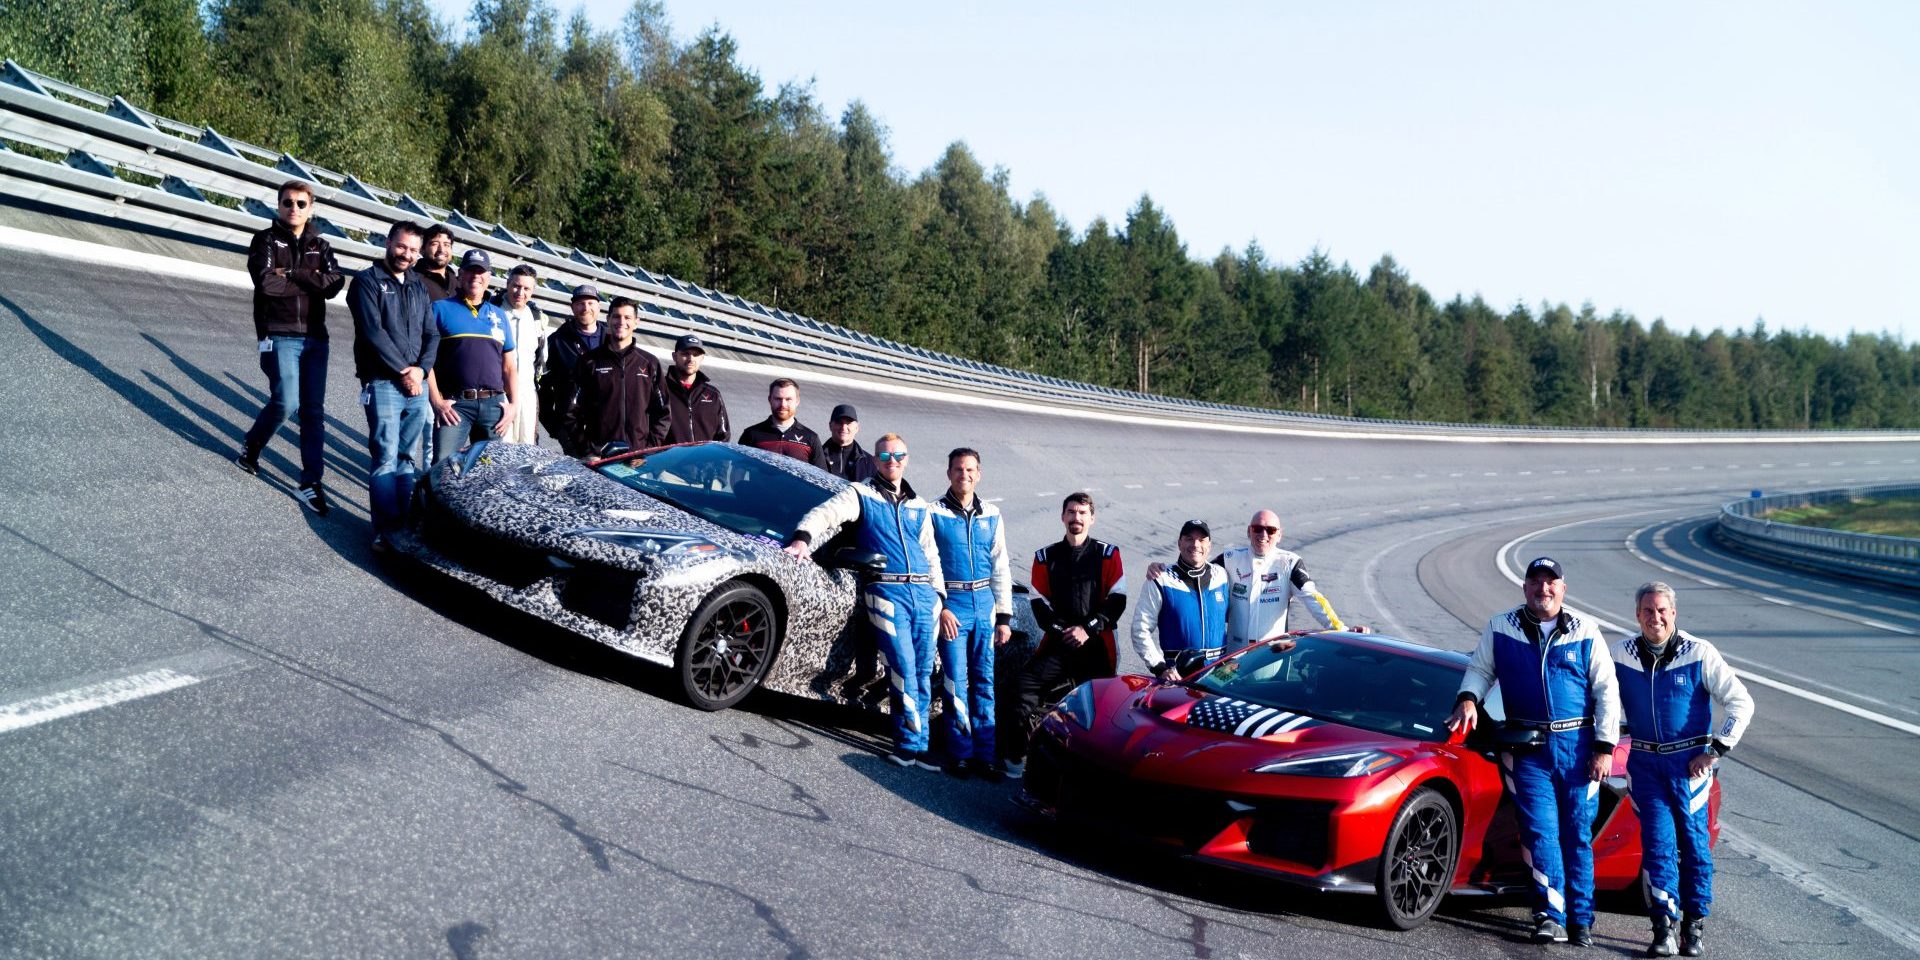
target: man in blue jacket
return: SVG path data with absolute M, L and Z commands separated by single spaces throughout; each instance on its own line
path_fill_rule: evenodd
M 1136 615 L 1132 634 L 1134 649 L 1150 670 L 1162 680 L 1177 680 L 1180 675 L 1175 661 L 1181 654 L 1192 653 L 1207 661 L 1221 654 L 1227 623 L 1229 599 L 1229 575 L 1223 566 L 1207 562 L 1211 546 L 1210 528 L 1204 521 L 1195 519 L 1184 523 L 1179 534 L 1179 556 L 1175 563 L 1149 575 Z
M 995 650 L 1011 639 L 1012 590 L 1003 519 L 998 508 L 975 495 L 981 469 L 978 451 L 962 447 L 949 452 L 947 474 L 950 488 L 931 508 L 934 535 L 945 580 L 947 606 L 939 614 L 939 640 L 950 773 L 963 779 L 976 774 L 994 782 L 1004 778 L 997 762 L 995 679 Z
M 860 604 L 866 611 L 888 663 L 896 747 L 888 759 L 897 764 L 939 770 L 927 757 L 930 693 L 937 617 L 943 605 L 946 586 L 927 505 L 904 480 L 908 445 L 901 436 L 889 433 L 875 447 L 876 474 L 868 480 L 848 487 L 802 516 L 785 550 L 801 560 L 810 556 L 813 543 L 825 543 L 843 526 L 854 523 L 854 545 L 886 557 L 885 569 L 869 576 L 860 593 Z
M 1472 731 L 1480 719 L 1478 705 L 1496 681 L 1500 684 L 1508 725 L 1537 729 L 1545 740 L 1540 746 L 1503 752 L 1500 763 L 1506 787 L 1516 805 L 1523 849 L 1535 885 L 1534 942 L 1591 946 L 1594 913 L 1591 827 L 1596 813 L 1599 784 L 1611 773 L 1613 748 L 1618 741 L 1620 706 L 1613 661 L 1595 623 L 1563 609 L 1566 587 L 1560 564 L 1543 556 L 1528 563 L 1523 582 L 1524 605 L 1491 618 L 1472 656 L 1447 727 L 1456 734 Z
M 1628 766 L 1631 795 L 1641 826 L 1643 879 L 1654 932 L 1648 956 L 1673 956 L 1676 952 L 1674 923 L 1680 921 L 1678 952 L 1689 957 L 1703 955 L 1702 927 L 1712 899 L 1713 868 L 1708 827 L 1709 801 L 1715 766 L 1739 741 L 1752 716 L 1753 702 L 1741 681 L 1712 645 L 1677 629 L 1676 597 L 1670 585 L 1656 581 L 1641 585 L 1636 594 L 1636 617 L 1642 632 L 1617 644 L 1612 653 L 1624 716 L 1633 741 Z M 1717 706 L 1725 717 L 1716 727 L 1712 717 Z
M 367 417 L 370 454 L 369 495 L 375 553 L 386 553 L 388 535 L 404 526 L 416 479 L 423 467 L 423 440 L 430 415 L 425 379 L 434 364 L 440 337 L 432 318 L 430 293 L 412 268 L 419 258 L 422 230 L 416 223 L 400 222 L 390 228 L 383 259 L 355 276 L 349 290 L 349 307 L 355 321 L 355 368 L 362 386 L 360 400 Z

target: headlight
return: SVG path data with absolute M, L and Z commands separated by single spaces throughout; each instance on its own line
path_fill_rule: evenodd
M 570 531 L 569 535 L 591 539 L 652 555 L 707 554 L 720 552 L 720 547 L 703 537 L 657 532 L 591 528 Z
M 1056 707 L 1057 712 L 1081 728 L 1091 730 L 1095 716 L 1095 704 L 1091 683 L 1082 683 L 1071 691 Z
M 1404 761 L 1404 757 L 1378 750 L 1361 750 L 1293 758 L 1271 763 L 1255 768 L 1254 772 L 1306 776 L 1346 778 L 1371 775 L 1388 769 Z

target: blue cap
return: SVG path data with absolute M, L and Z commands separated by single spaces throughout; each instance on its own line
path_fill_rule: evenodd
M 491 273 L 490 257 L 485 250 L 476 248 L 467 250 L 461 260 L 461 271 L 477 270 Z

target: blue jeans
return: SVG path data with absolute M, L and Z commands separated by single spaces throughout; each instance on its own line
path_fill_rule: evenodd
M 435 467 L 472 441 L 497 437 L 493 429 L 501 422 L 505 395 L 490 398 L 454 401 L 454 409 L 461 419 L 457 424 L 441 426 L 436 420 L 434 430 L 432 463 Z
M 273 350 L 259 354 L 260 365 L 268 380 L 269 399 L 244 438 L 244 453 L 256 459 L 277 430 L 289 419 L 297 419 L 300 441 L 301 459 L 300 486 L 320 483 L 324 465 L 325 415 L 324 406 L 329 350 L 328 340 L 294 336 L 273 336 L 268 338 Z
M 405 395 L 397 381 L 377 380 L 363 384 L 361 400 L 367 416 L 370 453 L 369 497 L 373 528 L 376 535 L 392 532 L 404 526 L 415 483 L 422 470 L 423 443 L 430 416 L 430 407 L 425 389 L 411 398 Z

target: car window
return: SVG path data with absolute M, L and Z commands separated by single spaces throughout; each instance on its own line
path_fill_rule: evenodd
M 1369 730 L 1422 740 L 1445 740 L 1445 720 L 1454 703 L 1463 672 L 1462 668 L 1367 645 L 1320 637 L 1305 637 L 1285 651 L 1265 644 L 1215 666 L 1195 679 L 1195 685 L 1216 693 Z
M 735 532 L 781 543 L 792 533 L 802 515 L 828 498 L 830 492 L 789 472 L 723 445 L 714 444 L 668 448 L 641 459 L 605 465 L 597 468 L 604 476 Z

